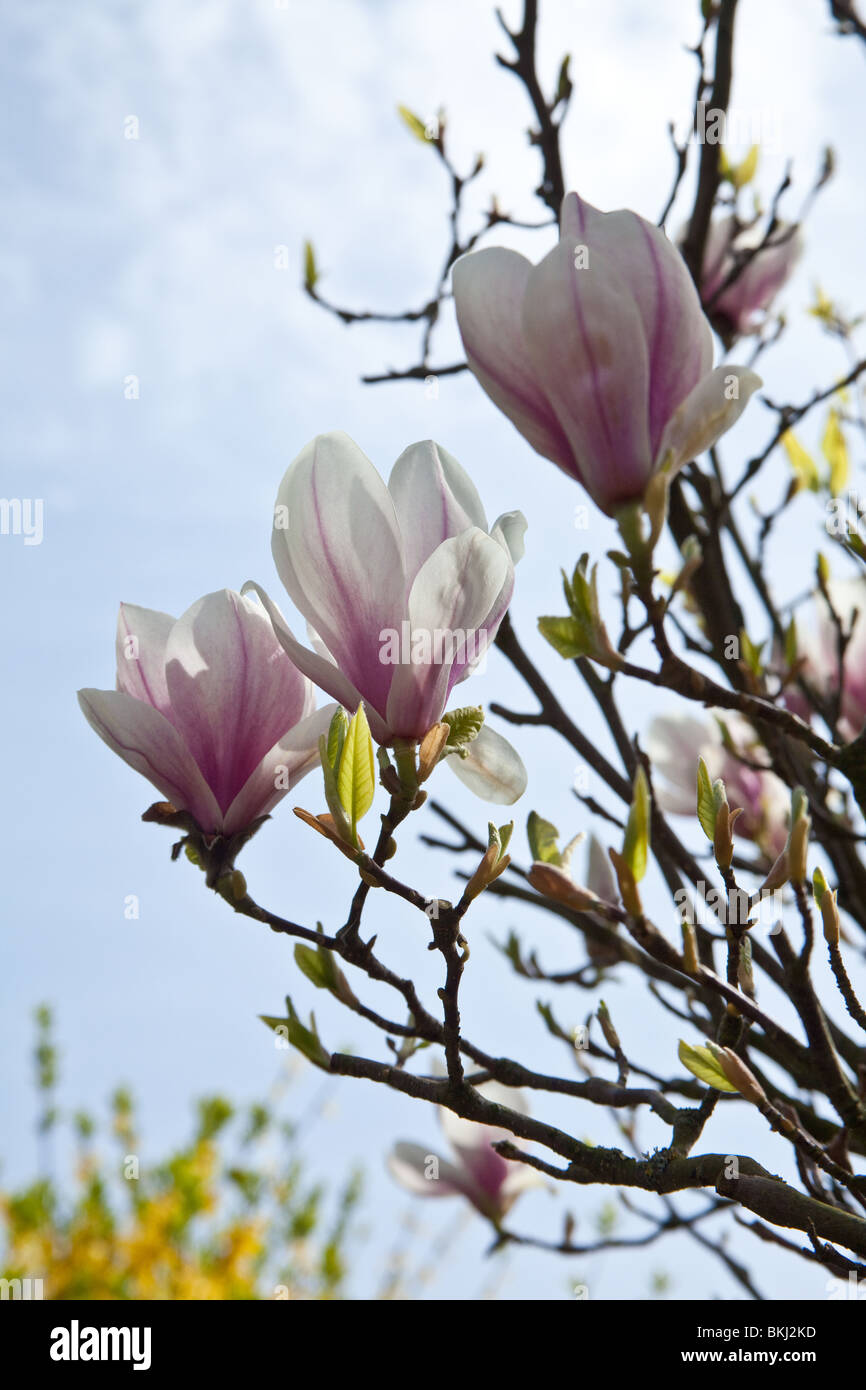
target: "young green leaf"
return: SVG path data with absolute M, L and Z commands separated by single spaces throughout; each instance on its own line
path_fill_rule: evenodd
M 797 439 L 792 430 L 788 429 L 782 436 L 780 441 L 784 449 L 796 478 L 799 487 L 808 489 L 814 492 L 818 492 L 820 485 L 820 478 L 817 465 L 809 453 Z
M 559 832 L 553 824 L 531 811 L 527 821 L 527 836 L 533 861 L 557 865 L 561 864 L 561 857 L 558 847 Z
M 712 843 L 715 833 L 716 807 L 712 784 L 705 761 L 701 756 L 698 761 L 697 780 L 697 813 L 700 825 L 708 840 Z
M 797 660 L 799 649 L 796 620 L 793 615 L 785 632 L 785 640 L 784 645 L 785 661 L 789 671 L 793 668 Z
M 505 825 L 499 827 L 500 849 L 500 858 L 506 854 L 513 832 L 514 824 L 513 821 Z
M 738 1090 L 727 1079 L 721 1066 L 708 1046 L 692 1046 L 680 1039 L 678 1050 L 679 1059 L 688 1071 L 706 1084 L 719 1091 L 733 1093 Z
M 633 796 L 626 829 L 623 851 L 623 857 L 630 869 L 635 881 L 639 882 L 645 875 L 647 865 L 650 836 L 650 798 L 649 787 L 645 771 L 641 764 L 638 769 L 633 786 Z
M 442 722 L 448 724 L 450 730 L 446 745 L 446 751 L 458 751 L 475 740 L 484 722 L 484 712 L 481 706 L 475 707 L 462 707 L 445 713 L 442 717 Z
M 360 704 L 350 723 L 345 736 L 337 779 L 339 800 L 349 820 L 352 836 L 356 837 L 357 825 L 370 809 L 373 801 L 375 788 L 374 755 L 372 741 L 363 705 Z
M 309 239 L 304 242 L 304 288 L 311 293 L 315 288 L 320 277 L 313 245 Z
M 338 707 L 331 721 L 327 737 L 327 758 L 330 766 L 336 774 L 349 725 L 349 721 L 346 712 L 342 707 Z
M 841 424 L 839 411 L 832 406 L 828 415 L 824 434 L 821 443 L 822 452 L 829 465 L 828 487 L 832 496 L 838 496 L 846 487 L 850 471 L 850 466 L 847 445 Z
M 352 832 L 345 815 L 338 788 L 337 775 L 329 754 L 328 739 L 324 734 L 320 736 L 319 745 L 320 758 L 323 774 L 326 803 L 333 818 L 335 828 L 340 837 L 348 841 L 353 841 Z
M 740 632 L 740 642 L 744 659 L 750 670 L 757 678 L 763 674 L 762 654 L 765 643 L 753 643 L 744 629 Z
M 401 104 L 397 108 L 398 113 L 408 129 L 417 139 L 425 143 L 429 143 L 425 124 L 406 106 Z
M 327 1071 L 330 1067 L 330 1056 L 320 1041 L 316 1028 L 315 1017 L 311 1014 L 311 1028 L 305 1027 L 300 1021 L 290 999 L 287 999 L 287 1018 L 260 1015 L 264 1023 L 283 1037 L 315 1065 Z
M 573 617 L 542 616 L 538 620 L 538 629 L 547 642 L 565 659 L 572 659 L 589 654 L 593 647 L 585 632 Z
M 331 953 L 321 948 L 314 949 L 298 943 L 294 949 L 295 960 L 304 975 L 318 988 L 333 990 L 337 983 L 335 964 Z

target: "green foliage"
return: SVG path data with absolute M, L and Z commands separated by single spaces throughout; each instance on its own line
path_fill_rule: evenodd
M 728 1081 L 710 1046 L 692 1046 L 681 1040 L 678 1049 L 679 1059 L 689 1072 L 709 1086 L 719 1091 L 731 1093 L 738 1089 Z
M 623 852 L 623 856 L 630 869 L 636 882 L 640 881 L 646 873 L 650 836 L 650 816 L 651 808 L 649 786 L 645 771 L 642 765 L 638 767 L 633 786 L 633 795 L 626 828 Z
M 559 832 L 553 824 L 539 816 L 535 811 L 530 811 L 527 822 L 527 835 L 533 861 L 558 865 L 563 861 L 558 846 Z
M 484 710 L 479 706 L 474 707 L 463 707 L 445 713 L 441 720 L 448 725 L 450 730 L 445 747 L 446 753 L 455 752 L 464 757 L 469 744 L 477 737 L 484 722 Z

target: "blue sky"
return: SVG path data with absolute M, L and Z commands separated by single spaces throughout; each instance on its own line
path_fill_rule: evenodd
M 527 147 L 525 94 L 491 59 L 504 46 L 488 3 L 401 3 L 145 0 L 42 0 L 4 12 L 0 162 L 5 193 L 0 262 L 7 328 L 2 344 L 3 494 L 45 500 L 43 544 L 0 536 L 7 678 L 2 687 L 5 915 L 0 988 L 7 1040 L 0 1089 L 5 1177 L 19 1182 L 34 1169 L 30 1010 L 43 999 L 55 1005 L 63 1054 L 62 1103 L 96 1108 L 119 1079 L 135 1088 L 152 1155 L 181 1137 L 191 1096 L 216 1089 L 249 1100 L 268 1090 L 284 1061 L 256 1014 L 277 1011 L 286 992 L 317 1017 L 330 1046 L 375 1047 L 372 1030 L 325 1002 L 297 972 L 286 943 L 226 910 L 187 863 L 169 863 L 170 834 L 139 821 L 154 793 L 94 738 L 76 707 L 76 688 L 113 685 L 113 629 L 120 599 L 178 614 L 203 593 L 253 578 L 276 589 L 269 547 L 270 509 L 284 468 L 316 432 L 345 428 L 385 473 L 410 441 L 435 436 L 475 478 L 490 515 L 520 506 L 530 522 L 512 615 L 527 645 L 582 727 L 605 739 L 578 681 L 534 635 L 535 617 L 560 605 L 558 570 L 586 547 L 600 559 L 613 536 L 595 513 L 588 533 L 574 530 L 577 487 L 530 451 L 467 375 L 442 380 L 436 400 L 414 385 L 363 388 L 361 373 L 414 361 L 414 329 L 343 329 L 299 291 L 300 246 L 312 236 L 329 296 L 350 306 L 400 309 L 425 302 L 447 244 L 445 175 L 395 117 L 401 101 L 426 118 L 444 105 L 457 163 L 488 156 L 479 197 L 495 192 L 515 216 L 536 217 L 537 156 Z M 796 213 L 829 141 L 837 150 L 838 174 L 812 211 L 805 260 L 783 295 L 791 330 L 762 366 L 770 398 L 798 401 L 845 370 L 840 352 L 805 314 L 816 281 L 853 310 L 866 303 L 862 250 L 862 46 L 834 38 L 823 7 L 742 0 L 733 110 L 766 137 L 758 185 L 767 202 L 791 156 Z M 697 3 L 543 3 L 542 63 L 549 83 L 567 50 L 577 90 L 563 140 L 569 183 L 602 209 L 628 205 L 656 220 L 673 176 L 666 124 L 687 122 L 693 93 Z M 369 1295 L 408 1202 L 383 1172 L 383 1155 L 395 1137 L 439 1143 L 434 1114 L 371 1085 L 336 1081 L 309 1152 L 318 1171 L 336 1180 L 356 1158 L 367 1166 L 370 1246 L 353 1274 L 355 1296 Z M 536 1018 L 532 985 L 515 979 L 487 940 L 517 925 L 551 969 L 584 959 L 567 929 L 491 900 L 473 912 L 463 1011 L 475 1040 L 548 1069 L 568 1064 Z M 611 1256 L 580 1262 L 526 1252 L 508 1258 L 498 1297 L 565 1299 L 580 1276 L 600 1299 L 644 1297 L 653 1268 L 673 1274 L 673 1296 L 738 1296 L 731 1279 L 682 1236 L 643 1261 Z M 298 823 L 285 802 L 242 859 L 254 897 L 296 920 L 339 925 L 353 888 L 352 869 Z M 530 790 L 517 810 L 516 855 L 525 860 L 524 817 L 533 806 L 571 835 L 588 822 L 570 791 L 577 760 L 555 738 L 531 729 L 518 741 L 531 770 Z M 604 990 L 628 1050 L 648 1065 L 673 1070 L 678 1030 L 623 976 Z M 433 994 L 439 979 L 420 927 L 399 905 L 374 903 L 382 951 Z M 567 1203 L 588 1240 L 604 1193 L 531 1193 L 514 1212 L 514 1228 L 556 1238 Z M 487 1230 L 470 1219 L 425 1297 L 475 1296 L 492 1270 L 480 1262 Z M 768 1297 L 823 1297 L 824 1274 L 798 1268 L 736 1231 L 731 1248 L 751 1259 Z M 704 1137 L 713 1148 L 749 1150 L 787 1173 L 786 1150 L 739 1106 L 734 1120 L 713 1120 Z M 805 498 L 773 559 L 783 593 L 804 588 L 803 549 L 817 545 L 822 518 Z M 424 851 L 409 828 L 396 866 L 423 891 L 449 896 L 449 857 Z M 615 1136 L 604 1113 L 536 1096 L 533 1111 L 604 1143 Z M 774 416 L 756 401 L 721 450 L 733 471 L 772 432 Z M 533 707 L 497 653 L 477 681 L 473 698 Z M 442 768 L 435 792 L 483 834 L 487 812 Z M 553 999 L 563 1023 L 582 1022 L 596 998 L 573 990 Z M 644 689 L 630 692 L 625 708 L 639 731 L 663 704 Z M 432 1202 L 414 1212 L 431 1240 L 456 1214 Z M 460 347 L 447 313 L 435 359 L 451 362 Z M 292 1094 L 301 1109 L 321 1079 L 302 1071 Z M 507 239 L 537 257 L 550 242 L 515 233 Z M 312 775 L 296 799 L 317 809 L 322 797 Z M 648 1147 L 665 1137 L 652 1117 L 641 1130 Z M 671 225 L 685 217 L 692 183 L 687 178 Z M 128 894 L 140 898 L 139 920 L 123 917 Z M 785 478 L 780 461 L 766 486 L 775 497 Z M 275 267 L 279 246 L 289 247 L 289 270 Z

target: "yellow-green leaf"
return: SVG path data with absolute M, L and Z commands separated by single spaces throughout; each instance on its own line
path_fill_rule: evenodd
M 692 1046 L 680 1039 L 678 1050 L 678 1055 L 681 1062 L 688 1071 L 706 1084 L 717 1090 L 734 1094 L 738 1089 L 729 1082 L 717 1060 L 708 1046 Z
M 808 452 L 796 438 L 793 431 L 789 429 L 782 435 L 781 442 L 800 487 L 807 488 L 812 491 L 818 491 L 820 484 L 820 479 L 817 465 Z
M 539 816 L 536 812 L 531 811 L 527 821 L 527 836 L 533 861 L 557 865 L 561 865 L 561 855 L 558 848 L 559 832 L 553 824 Z
M 836 322 L 838 315 L 834 304 L 820 286 L 815 286 L 815 304 L 808 309 L 808 313 L 826 325 L 831 326 Z
M 348 818 L 354 836 L 358 823 L 369 810 L 373 802 L 375 786 L 373 743 L 362 703 L 352 718 L 345 736 L 337 781 L 340 802 Z
M 573 617 L 542 616 L 538 620 L 538 628 L 541 634 L 564 659 L 574 659 L 588 654 L 591 650 L 591 644 L 585 632 Z
M 828 485 L 831 495 L 838 496 L 845 488 L 848 481 L 850 469 L 847 445 L 840 421 L 839 411 L 832 406 L 828 414 L 824 435 L 821 444 L 822 452 L 829 465 Z
M 449 732 L 446 747 L 449 751 L 462 748 L 472 742 L 476 738 L 484 723 L 484 712 L 481 706 L 475 707 L 463 707 L 444 713 L 441 721 L 449 725 Z
M 785 661 L 789 671 L 793 668 L 798 657 L 799 651 L 798 633 L 796 623 L 796 619 L 792 616 L 785 634 L 784 650 L 785 654 Z
M 423 121 L 404 105 L 400 104 L 397 108 L 398 113 L 409 130 L 416 138 L 425 143 L 429 143 L 426 127 Z
M 633 796 L 626 829 L 623 851 L 623 856 L 637 883 L 645 876 L 647 864 L 650 834 L 650 798 L 649 787 L 645 771 L 641 764 L 638 769 L 633 786 Z
M 349 724 L 348 717 L 343 707 L 338 707 L 331 721 L 327 737 L 326 757 L 331 768 L 337 770 Z
M 763 671 L 762 654 L 765 643 L 754 643 L 743 628 L 740 634 L 740 641 L 744 658 L 750 670 L 756 677 L 760 677 Z
M 319 279 L 319 271 L 317 266 L 313 244 L 309 239 L 304 242 L 304 286 L 309 291 L 313 291 Z
M 732 163 L 724 150 L 721 151 L 719 165 L 721 177 L 731 183 L 737 191 L 752 182 L 757 169 L 759 154 L 759 147 L 756 143 L 750 149 L 742 161 L 736 164 Z
M 712 783 L 705 761 L 702 756 L 698 761 L 697 782 L 697 813 L 700 825 L 709 842 L 713 842 L 715 834 L 716 806 Z
M 294 949 L 295 960 L 302 972 L 316 987 L 331 990 L 336 989 L 337 979 L 336 966 L 331 952 L 320 947 L 316 949 L 298 943 Z

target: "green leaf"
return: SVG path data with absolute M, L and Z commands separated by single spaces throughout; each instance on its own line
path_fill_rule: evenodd
M 335 826 L 340 836 L 348 841 L 353 841 L 352 832 L 345 815 L 338 788 L 337 775 L 329 756 L 328 747 L 328 740 L 325 735 L 321 735 L 319 741 L 320 760 L 323 772 L 325 796 L 328 807 L 334 819 Z
M 688 1071 L 706 1084 L 719 1091 L 730 1093 L 735 1093 L 738 1089 L 729 1082 L 709 1046 L 700 1046 L 694 1047 L 680 1039 L 678 1050 L 679 1059 Z
M 398 113 L 408 129 L 417 139 L 424 143 L 430 143 L 427 134 L 425 123 L 420 120 L 411 110 L 404 105 L 400 104 L 397 108 Z
M 272 1029 L 284 1033 L 289 1043 L 304 1055 L 315 1065 L 327 1071 L 330 1067 L 330 1056 L 321 1043 L 316 1029 L 315 1018 L 311 1013 L 311 1027 L 307 1028 L 301 1023 L 293 1006 L 291 999 L 287 997 L 287 1017 L 259 1016 L 266 1025 Z
M 720 176 L 731 183 L 736 190 L 740 190 L 751 182 L 757 169 L 759 154 L 759 145 L 753 144 L 744 159 L 737 164 L 732 164 L 724 150 L 720 152 L 719 168 Z
M 499 828 L 500 852 L 500 858 L 506 854 L 513 833 L 514 823 L 513 821 Z
M 331 953 L 320 947 L 315 949 L 298 943 L 294 949 L 295 960 L 304 975 L 318 988 L 332 990 L 336 987 L 337 979 L 334 961 Z
M 784 650 L 786 664 L 789 670 L 793 669 L 798 657 L 798 636 L 796 623 L 796 619 L 792 616 L 785 633 Z
M 313 244 L 307 239 L 304 243 L 304 285 L 306 290 L 312 292 L 315 288 L 320 276 L 317 264 Z
M 554 100 L 554 106 L 569 99 L 573 90 L 573 84 L 569 74 L 570 54 L 566 54 L 562 60 L 559 71 L 556 93 Z
M 357 825 L 370 809 L 373 801 L 375 789 L 374 755 L 372 741 L 363 705 L 360 704 L 347 729 L 337 776 L 337 788 L 340 802 L 349 820 L 352 836 L 356 839 Z
M 765 643 L 753 643 L 744 629 L 740 632 L 740 642 L 744 658 L 750 670 L 757 678 L 763 674 L 762 654 Z
M 558 846 L 559 832 L 553 824 L 530 811 L 527 822 L 527 836 L 533 861 L 557 865 L 561 865 L 561 856 Z
M 818 468 L 811 456 L 795 437 L 793 431 L 789 429 L 781 437 L 781 442 L 798 482 L 800 486 L 815 492 L 819 491 L 820 481 Z
M 698 761 L 697 784 L 697 814 L 702 829 L 708 840 L 712 843 L 715 835 L 716 807 L 712 784 L 705 761 L 702 756 Z
M 462 707 L 445 713 L 442 717 L 442 721 L 448 724 L 450 730 L 446 744 L 446 753 L 457 751 L 465 747 L 476 738 L 484 722 L 484 712 L 481 706 L 474 707 Z
M 847 446 L 838 410 L 833 406 L 828 414 L 825 430 L 821 443 L 822 452 L 829 465 L 828 487 L 831 495 L 838 496 L 846 487 L 850 471 L 850 466 Z
M 538 628 L 541 634 L 556 651 L 565 659 L 572 659 L 590 654 L 591 645 L 585 632 L 577 621 L 572 617 L 543 616 L 538 619 Z
M 338 707 L 331 721 L 327 737 L 327 759 L 331 767 L 336 773 L 349 725 L 349 721 L 346 712 L 342 707 Z
M 633 786 L 633 796 L 626 829 L 623 851 L 623 856 L 637 883 L 645 876 L 647 864 L 650 835 L 650 798 L 649 787 L 645 771 L 641 764 L 638 769 Z

